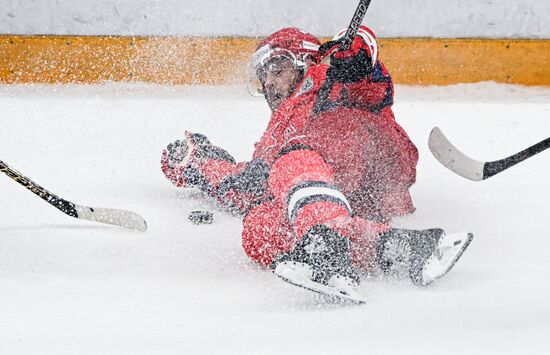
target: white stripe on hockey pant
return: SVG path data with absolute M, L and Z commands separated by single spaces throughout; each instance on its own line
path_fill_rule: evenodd
M 292 194 L 289 200 L 288 207 L 288 217 L 291 222 L 292 220 L 292 216 L 297 203 L 303 199 L 312 196 L 316 196 L 323 195 L 332 197 L 332 199 L 337 199 L 343 202 L 343 203 L 351 214 L 352 209 L 346 197 L 339 191 L 333 188 L 320 186 L 312 186 L 298 189 Z

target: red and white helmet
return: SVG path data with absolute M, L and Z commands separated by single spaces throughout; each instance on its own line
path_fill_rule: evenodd
M 260 42 L 250 60 L 248 72 L 248 83 L 250 84 L 257 80 L 257 72 L 273 59 L 282 57 L 287 58 L 292 61 L 296 68 L 305 68 L 307 64 L 306 60 L 309 56 L 316 64 L 320 61 L 319 47 L 321 43 L 316 37 L 311 34 L 296 28 L 284 28 L 275 32 Z M 258 87 L 257 83 L 252 86 Z
M 263 64 L 272 57 L 279 56 L 287 56 L 294 61 L 296 66 L 305 66 L 305 60 L 309 55 L 315 62 L 319 62 L 319 51 L 320 41 L 313 35 L 296 28 L 284 28 L 272 34 L 261 42 L 257 47 L 255 52 L 252 57 L 252 62 L 253 66 L 257 67 Z

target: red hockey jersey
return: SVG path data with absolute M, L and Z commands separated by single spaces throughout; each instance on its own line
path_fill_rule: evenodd
M 293 94 L 273 114 L 265 132 L 256 144 L 252 162 L 235 164 L 217 160 L 202 162 L 200 169 L 208 183 L 203 185 L 205 190 L 231 210 L 246 213 L 253 207 L 273 197 L 267 182 L 272 164 L 287 149 L 302 145 L 319 153 L 334 171 L 336 187 L 346 195 L 355 214 L 372 221 L 386 222 L 395 216 L 411 213 L 414 209 L 408 189 L 415 181 L 418 151 L 405 132 L 395 121 L 391 107 L 393 103 L 393 86 L 390 76 L 381 62 L 377 61 L 371 74 L 359 82 L 349 84 L 335 83 L 326 101 L 317 114 L 313 112 L 320 88 L 326 77 L 328 66 L 324 64 L 311 66 Z
M 416 148 L 402 128 L 396 123 L 391 108 L 393 101 L 393 85 L 387 72 L 382 63 L 378 61 L 372 74 L 367 78 L 357 83 L 349 84 L 335 84 L 321 112 L 317 114 L 312 113 L 321 85 L 325 79 L 328 66 L 322 64 L 311 67 L 306 74 L 293 95 L 274 112 L 266 130 L 260 140 L 255 145 L 254 159 L 260 159 L 270 166 L 286 148 L 296 145 L 304 145 L 318 152 L 334 169 L 336 184 L 349 199 L 355 212 L 365 218 L 378 221 L 388 221 L 393 216 L 407 214 L 414 210 L 408 189 L 415 181 L 418 154 Z

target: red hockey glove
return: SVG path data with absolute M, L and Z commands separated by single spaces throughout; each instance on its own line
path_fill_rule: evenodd
M 167 146 L 167 149 L 163 150 L 161 160 L 161 167 L 164 174 L 172 183 L 178 187 L 197 187 L 206 192 L 209 192 L 210 188 L 208 179 L 202 173 L 204 163 L 209 160 L 220 160 L 235 164 L 234 158 L 224 150 L 211 144 L 209 140 L 203 135 L 186 131 L 184 140 L 177 140 Z
M 340 32 L 330 41 L 323 44 L 320 48 L 321 55 L 325 57 L 330 55 L 330 69 L 327 75 L 337 82 L 346 83 L 354 83 L 359 81 L 371 74 L 377 59 L 378 53 L 378 48 L 375 37 L 372 31 L 365 26 L 361 26 L 349 49 L 345 51 L 338 51 L 347 29 Z

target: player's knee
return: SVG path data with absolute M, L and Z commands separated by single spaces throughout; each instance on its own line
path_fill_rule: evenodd
M 270 189 L 275 197 L 284 204 L 291 189 L 300 184 L 312 181 L 329 183 L 334 183 L 334 173 L 332 167 L 324 161 L 320 154 L 312 150 L 304 149 L 285 151 L 274 163 L 270 172 L 269 183 Z
M 351 207 L 346 197 L 334 184 L 334 175 L 332 167 L 324 161 L 322 157 L 315 151 L 303 149 L 289 151 L 280 157 L 274 164 L 270 176 L 270 187 L 277 200 L 286 207 L 287 219 L 292 224 L 297 235 L 301 236 L 314 225 L 323 224 L 329 226 L 351 217 Z
M 265 266 L 269 266 L 274 259 L 278 254 L 292 250 L 295 240 L 291 229 L 286 220 L 281 206 L 273 202 L 266 202 L 252 209 L 245 217 L 243 221 L 242 242 L 243 249 L 248 256 L 255 261 Z

